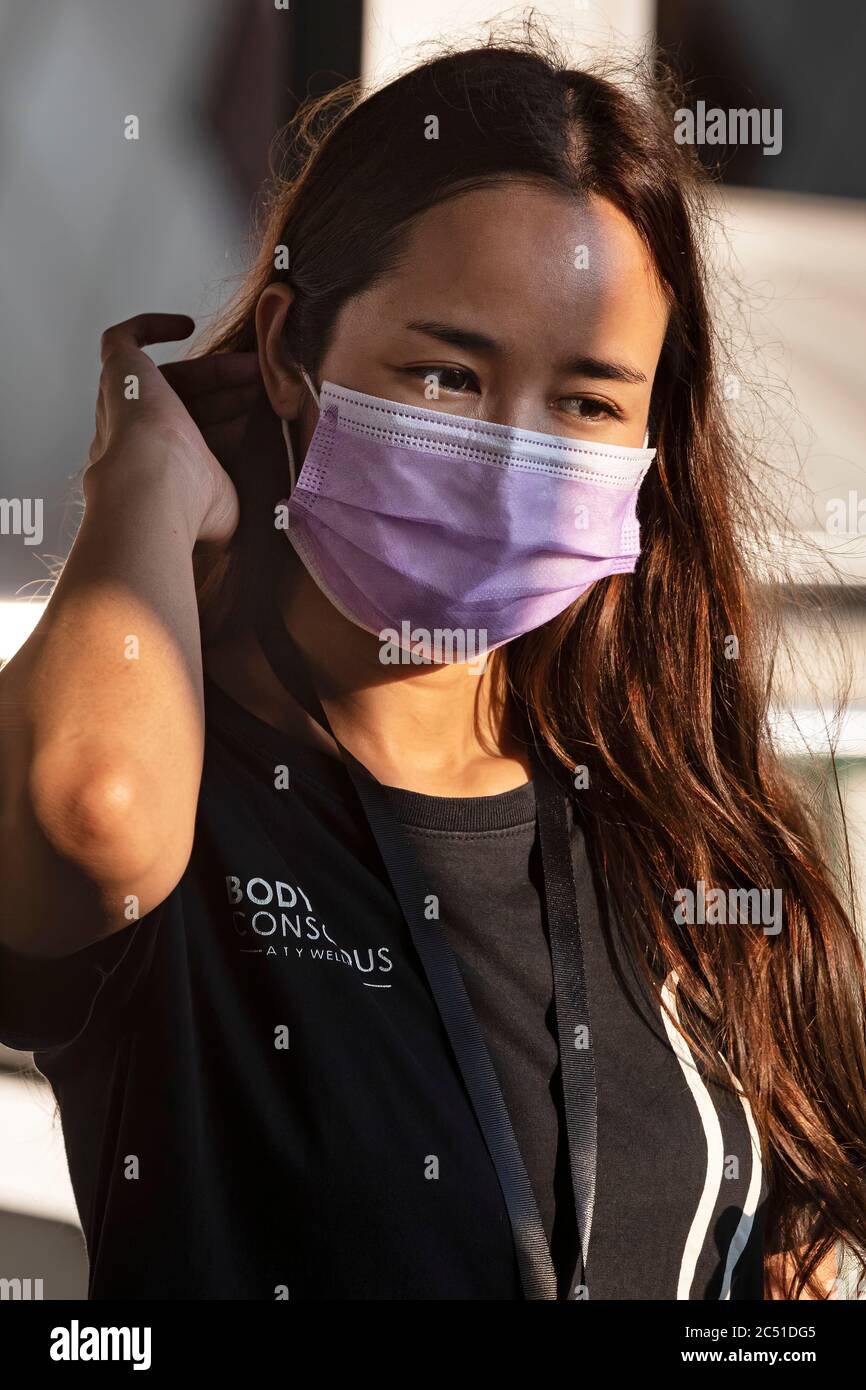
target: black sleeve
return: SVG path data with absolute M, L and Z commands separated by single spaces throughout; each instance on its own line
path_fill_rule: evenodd
M 33 957 L 0 945 L 0 1043 L 17 1050 L 34 1052 L 69 1045 L 98 1024 L 105 1026 L 122 1017 L 123 1010 L 146 979 L 165 902 L 144 917 L 70 955 L 56 958 Z

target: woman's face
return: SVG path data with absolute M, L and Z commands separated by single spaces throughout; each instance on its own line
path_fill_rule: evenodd
M 318 379 L 396 401 L 556 435 L 640 447 L 644 440 L 653 381 L 666 329 L 668 311 L 648 253 L 630 222 L 610 202 L 594 197 L 585 202 L 538 185 L 516 182 L 464 193 L 430 209 L 416 220 L 399 264 L 371 288 L 350 299 L 341 309 Z M 299 398 L 304 450 L 317 417 L 314 404 Z

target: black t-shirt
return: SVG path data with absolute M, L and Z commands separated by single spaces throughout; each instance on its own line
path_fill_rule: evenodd
M 543 897 L 540 857 L 536 839 L 534 790 L 532 784 L 495 797 L 441 798 L 391 788 L 392 805 L 412 844 L 426 886 L 438 896 L 440 918 L 457 959 L 490 1052 L 538 1206 L 558 1279 L 559 1297 L 565 1297 L 575 1271 L 579 1248 L 563 1106 L 550 949 L 542 907 Z
M 34 961 L 0 950 L 0 1042 L 33 1051 L 59 1102 L 71 1176 L 90 1259 L 90 1298 L 347 1299 L 519 1299 L 523 1297 L 508 1216 L 498 1179 L 425 976 L 346 770 L 326 754 L 295 744 L 206 681 L 207 738 L 194 846 L 187 871 L 164 903 L 141 920 L 62 961 Z M 706 1081 L 677 1033 L 669 1029 L 630 962 L 599 893 L 580 825 L 571 823 L 598 1088 L 598 1178 L 587 1279 L 592 1299 L 762 1298 L 764 1183 L 753 1124 L 744 1099 Z M 498 796 L 463 799 L 396 792 L 397 809 L 429 881 L 490 1050 L 557 1265 L 562 1290 L 577 1258 L 573 1205 L 564 1140 L 550 959 L 541 900 L 532 784 Z

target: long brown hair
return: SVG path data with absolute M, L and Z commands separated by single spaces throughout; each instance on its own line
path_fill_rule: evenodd
M 542 178 L 579 196 L 591 192 L 608 199 L 630 219 L 650 250 L 670 304 L 670 322 L 653 392 L 650 427 L 657 454 L 640 496 L 642 554 L 635 573 L 604 579 L 555 621 L 509 645 L 502 656 L 510 701 L 566 767 L 588 770 L 580 799 L 610 889 L 637 950 L 665 974 L 676 970 L 685 1034 L 715 1080 L 730 1086 L 721 1051 L 752 1105 L 769 1180 L 768 1247 L 797 1253 L 794 1298 L 839 1237 L 866 1269 L 866 979 L 855 929 L 835 889 L 800 794 L 773 754 L 767 726 L 775 630 L 743 557 L 743 536 L 754 536 L 758 516 L 748 465 L 723 402 L 700 240 L 705 182 L 691 151 L 675 144 L 671 84 L 655 69 L 634 88 L 566 66 L 548 36 L 531 35 L 438 54 L 369 96 L 352 83 L 304 107 L 288 131 L 282 157 L 294 166 L 289 176 L 276 172 L 264 210 L 259 252 L 242 289 L 205 344 L 208 352 L 255 349 L 254 309 L 266 284 L 286 280 L 296 293 L 286 326 L 286 355 L 316 375 L 340 307 L 394 263 L 411 219 L 449 195 L 507 176 Z M 284 478 L 266 479 L 250 465 L 231 469 L 241 496 L 242 524 L 229 552 L 200 578 L 204 631 L 242 617 L 268 540 L 261 525 L 261 499 L 279 497 Z M 784 929 L 775 937 L 754 926 L 689 926 L 674 919 L 673 894 L 700 881 L 721 888 L 782 890 Z M 275 247 L 288 250 L 288 269 L 275 269 Z M 424 138 L 430 116 L 438 116 L 438 139 Z

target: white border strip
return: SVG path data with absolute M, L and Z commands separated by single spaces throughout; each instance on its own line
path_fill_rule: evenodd
M 717 1202 L 723 1176 L 724 1144 L 719 1119 L 708 1090 L 700 1076 L 690 1050 L 685 1040 L 675 1027 L 665 1008 L 661 1008 L 661 1016 L 670 1043 L 680 1065 L 695 1102 L 704 1131 L 707 1149 L 707 1166 L 703 1190 L 686 1240 L 681 1263 L 676 1296 L 677 1300 L 689 1300 L 698 1260 L 704 1248 L 709 1227 Z M 662 991 L 662 998 L 674 1019 L 679 1022 L 675 993 L 678 981 L 677 973 L 672 970 L 665 981 Z
M 751 1142 L 751 1170 L 749 1186 L 738 1225 L 730 1244 L 719 1299 L 723 1301 L 729 1300 L 733 1272 L 751 1234 L 760 1193 L 762 1176 L 762 1164 L 759 1138 L 750 1104 L 738 1080 L 734 1075 L 727 1061 L 720 1052 L 721 1058 L 737 1091 L 744 1111 Z

